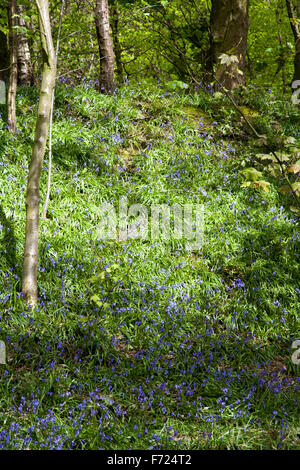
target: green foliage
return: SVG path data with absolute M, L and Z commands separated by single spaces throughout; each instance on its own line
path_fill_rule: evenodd
M 0 9 L 0 31 L 7 35 L 9 30 L 8 27 L 8 26 L 7 7 L 1 6 Z
M 271 155 L 261 156 L 255 163 L 253 143 L 227 140 L 222 134 L 225 121 L 234 128 L 236 122 L 225 101 L 203 91 L 175 90 L 165 94 L 163 86 L 124 86 L 116 96 L 103 96 L 88 85 L 77 87 L 57 86 L 54 119 L 54 173 L 48 220 L 41 220 L 39 280 L 40 298 L 38 307 L 33 313 L 25 307 L 20 294 L 20 283 L 24 229 L 26 176 L 32 143 L 37 91 L 29 88 L 18 89 L 18 136 L 9 136 L 4 126 L 0 127 L 0 146 L 2 153 L 0 190 L 0 331 L 7 344 L 8 365 L 0 370 L 2 433 L 17 421 L 19 427 L 5 448 L 146 449 L 160 445 L 162 449 L 275 449 L 280 442 L 283 448 L 296 449 L 295 385 L 283 385 L 296 379 L 297 369 L 290 361 L 290 343 L 299 331 L 298 299 L 299 247 L 297 220 L 287 204 L 286 196 L 275 190 L 280 183 L 270 176 L 269 193 L 241 187 L 241 177 L 257 184 L 267 172 L 265 165 L 274 163 Z M 201 252 L 186 252 L 184 240 L 109 240 L 98 237 L 97 228 L 101 221 L 97 208 L 106 200 L 117 206 L 120 195 L 127 195 L 129 203 L 185 203 L 195 201 L 205 205 L 205 243 Z M 282 159 L 287 165 L 293 179 L 299 163 L 286 160 L 282 151 Z M 287 421 L 284 441 L 280 440 L 281 418 Z M 211 416 L 219 416 L 223 409 L 211 436 Z M 299 138 L 296 128 L 289 145 L 296 146 Z M 41 194 L 43 200 L 47 177 L 43 171 Z M 275 393 L 272 388 L 274 381 L 282 388 Z M 41 425 L 50 418 L 52 428 Z M 230 391 L 224 401 L 224 388 Z M 280 417 L 275 421 L 274 409 Z
M 277 91 L 291 80 L 293 69 L 293 37 L 282 2 L 251 1 L 247 80 L 249 85 L 233 92 L 233 99 L 263 138 L 256 140 L 239 114 L 205 74 L 209 64 L 209 2 L 188 0 L 119 1 L 119 38 L 126 81 L 112 97 L 97 93 L 98 51 L 90 2 L 70 2 L 63 22 L 53 125 L 53 178 L 48 220 L 40 220 L 39 304 L 33 313 L 24 303 L 21 293 L 21 272 L 24 235 L 26 178 L 32 149 L 38 99 L 37 88 L 19 88 L 17 103 L 18 134 L 7 133 L 4 108 L 0 120 L 0 333 L 8 348 L 8 364 L 0 369 L 1 420 L 0 445 L 7 449 L 222 449 L 296 449 L 298 421 L 296 396 L 299 367 L 292 363 L 290 345 L 299 332 L 299 210 L 294 199 L 300 196 L 299 113 L 287 93 L 284 99 Z M 98 228 L 102 221 L 98 207 L 105 201 L 117 207 L 120 196 L 127 196 L 129 205 L 139 202 L 150 208 L 153 203 L 203 204 L 205 209 L 205 243 L 200 251 L 187 251 L 184 238 L 108 240 L 99 236 Z M 26 33 L 33 44 L 38 26 L 34 2 L 27 1 L 25 17 L 31 24 Z M 55 42 L 61 3 L 54 2 L 51 14 Z M 279 44 L 275 8 L 279 8 L 283 46 Z M 31 48 L 37 76 L 40 53 L 36 46 Z M 45 196 L 47 156 L 42 175 L 41 200 Z M 222 56 L 223 63 L 235 63 L 234 50 Z M 1 9 L 1 30 L 8 21 Z
M 173 80 L 166 83 L 166 85 L 167 89 L 171 90 L 175 90 L 176 88 L 180 90 L 188 89 L 189 85 L 181 81 L 177 80 Z
M 294 40 L 290 26 L 286 9 L 286 5 L 284 1 L 269 2 L 263 2 L 255 0 L 250 2 L 250 29 L 248 39 L 248 72 L 252 83 L 260 85 L 266 88 L 271 87 L 282 91 L 291 82 L 293 74 L 293 64 Z M 282 45 L 279 41 L 279 33 L 282 39 Z M 277 20 L 276 11 L 278 11 L 279 24 Z

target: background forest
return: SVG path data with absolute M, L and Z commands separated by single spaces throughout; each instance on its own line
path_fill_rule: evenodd
M 299 321 L 300 119 L 300 0 L 76 0 L 2 0 L 0 11 L 0 437 L 0 449 L 142 449 L 163 450 L 196 449 L 300 449 L 299 391 L 300 335 Z M 100 229 L 104 216 L 99 208 L 108 203 L 121 218 L 121 199 L 129 205 L 140 204 L 150 209 L 155 205 L 202 205 L 204 212 L 204 243 L 199 250 L 187 250 L 187 236 L 135 237 L 104 237 Z M 138 224 L 135 213 L 126 220 Z M 154 233 L 151 219 L 148 233 Z

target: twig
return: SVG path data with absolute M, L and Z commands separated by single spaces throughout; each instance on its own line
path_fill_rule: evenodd
M 83 68 L 84 67 L 80 67 L 75 69 L 74 69 L 63 74 L 58 75 L 57 77 L 60 78 L 70 74 L 79 70 L 82 70 Z

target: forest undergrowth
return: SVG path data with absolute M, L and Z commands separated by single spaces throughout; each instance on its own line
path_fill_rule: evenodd
M 280 177 L 267 171 L 258 156 L 264 153 L 241 117 L 225 98 L 206 89 L 178 90 L 162 85 L 128 84 L 111 96 L 98 93 L 91 82 L 74 87 L 66 82 L 56 87 L 53 132 L 53 168 L 51 196 L 47 220 L 40 219 L 39 302 L 32 312 L 20 293 L 25 223 L 25 192 L 34 134 L 38 96 L 37 89 L 19 87 L 17 101 L 18 130 L 16 136 L 7 133 L 3 105 L 0 123 L 0 338 L 7 346 L 7 365 L 0 365 L 0 449 L 300 449 L 299 390 L 299 366 L 292 362 L 292 342 L 300 338 L 299 317 L 299 217 L 289 208 L 294 205 L 292 195 L 279 192 L 284 183 Z M 110 239 L 99 237 L 102 203 L 112 204 L 118 215 L 120 197 L 127 198 L 128 206 L 141 203 L 151 211 L 152 204 L 204 205 L 204 243 L 200 250 L 187 251 L 185 239 Z M 249 88 L 236 97 L 236 102 L 261 134 L 289 137 L 294 147 L 300 147 L 299 120 L 295 107 L 272 92 Z M 246 168 L 254 168 L 269 185 L 244 187 Z M 46 155 L 41 187 L 41 203 L 45 197 L 48 161 Z M 279 152 L 289 155 L 289 148 Z

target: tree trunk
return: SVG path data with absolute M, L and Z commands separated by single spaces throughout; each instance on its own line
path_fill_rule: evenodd
M 121 57 L 121 48 L 119 40 L 119 16 L 117 0 L 113 0 L 113 2 L 110 10 L 111 16 L 111 20 L 113 44 L 115 56 L 116 63 L 116 67 L 118 79 L 120 83 L 123 82 L 123 69 Z
M 292 31 L 294 36 L 295 42 L 295 46 L 294 69 L 294 73 L 293 82 L 300 79 L 300 29 L 297 20 L 300 20 L 300 0 L 297 1 L 297 14 L 295 10 L 292 0 L 286 0 L 286 4 L 289 18 Z
M 296 43 L 296 49 L 294 65 L 295 70 L 294 75 L 294 80 L 300 80 L 300 29 L 298 25 L 298 37 Z M 300 19 L 300 0 L 298 0 L 297 9 L 297 16 L 298 22 Z
M 99 49 L 100 61 L 100 70 L 99 85 L 100 91 L 106 94 L 111 94 L 115 91 L 114 70 L 114 58 L 113 45 L 110 30 L 108 7 L 108 0 L 96 0 L 95 13 L 95 22 Z
M 300 80 L 300 36 L 299 36 L 296 43 L 296 49 L 294 63 L 294 76 L 293 81 Z
M 228 90 L 232 90 L 238 86 L 246 84 L 246 63 L 247 41 L 249 25 L 249 0 L 212 0 L 212 4 L 210 24 L 211 28 L 211 47 L 212 63 L 216 66 L 216 70 L 215 74 L 218 81 Z M 238 61 L 227 64 L 221 64 L 220 57 L 221 54 L 233 55 L 237 57 Z M 243 72 L 242 75 L 239 71 Z
M 19 32 L 18 35 L 18 85 L 25 85 L 29 86 L 33 84 L 33 72 L 31 59 L 28 41 L 25 32 Z M 23 17 L 23 5 L 17 5 L 18 22 L 18 26 L 23 28 L 26 26 L 25 21 Z
M 37 120 L 36 122 L 35 135 L 32 156 L 29 172 L 26 199 L 26 223 L 25 242 L 23 270 L 22 289 L 28 301 L 32 306 L 36 303 L 38 295 L 37 282 L 38 254 L 39 222 L 39 205 L 40 199 L 39 195 L 40 177 L 47 139 L 51 106 L 52 102 L 52 95 L 55 83 L 56 67 L 56 61 L 51 32 L 48 0 L 36 0 L 39 16 L 39 20 L 43 53 L 43 69 Z
M 17 82 L 18 71 L 17 62 L 17 34 L 15 30 L 16 23 L 16 0 L 10 0 L 9 5 L 9 41 L 10 63 L 9 88 L 8 92 L 7 113 L 7 122 L 9 131 L 12 133 L 16 132 L 16 104 Z
M 1 30 L 0 33 L 0 80 L 5 81 L 3 82 L 8 83 L 9 79 L 9 69 L 10 63 L 8 45 L 7 37 Z

